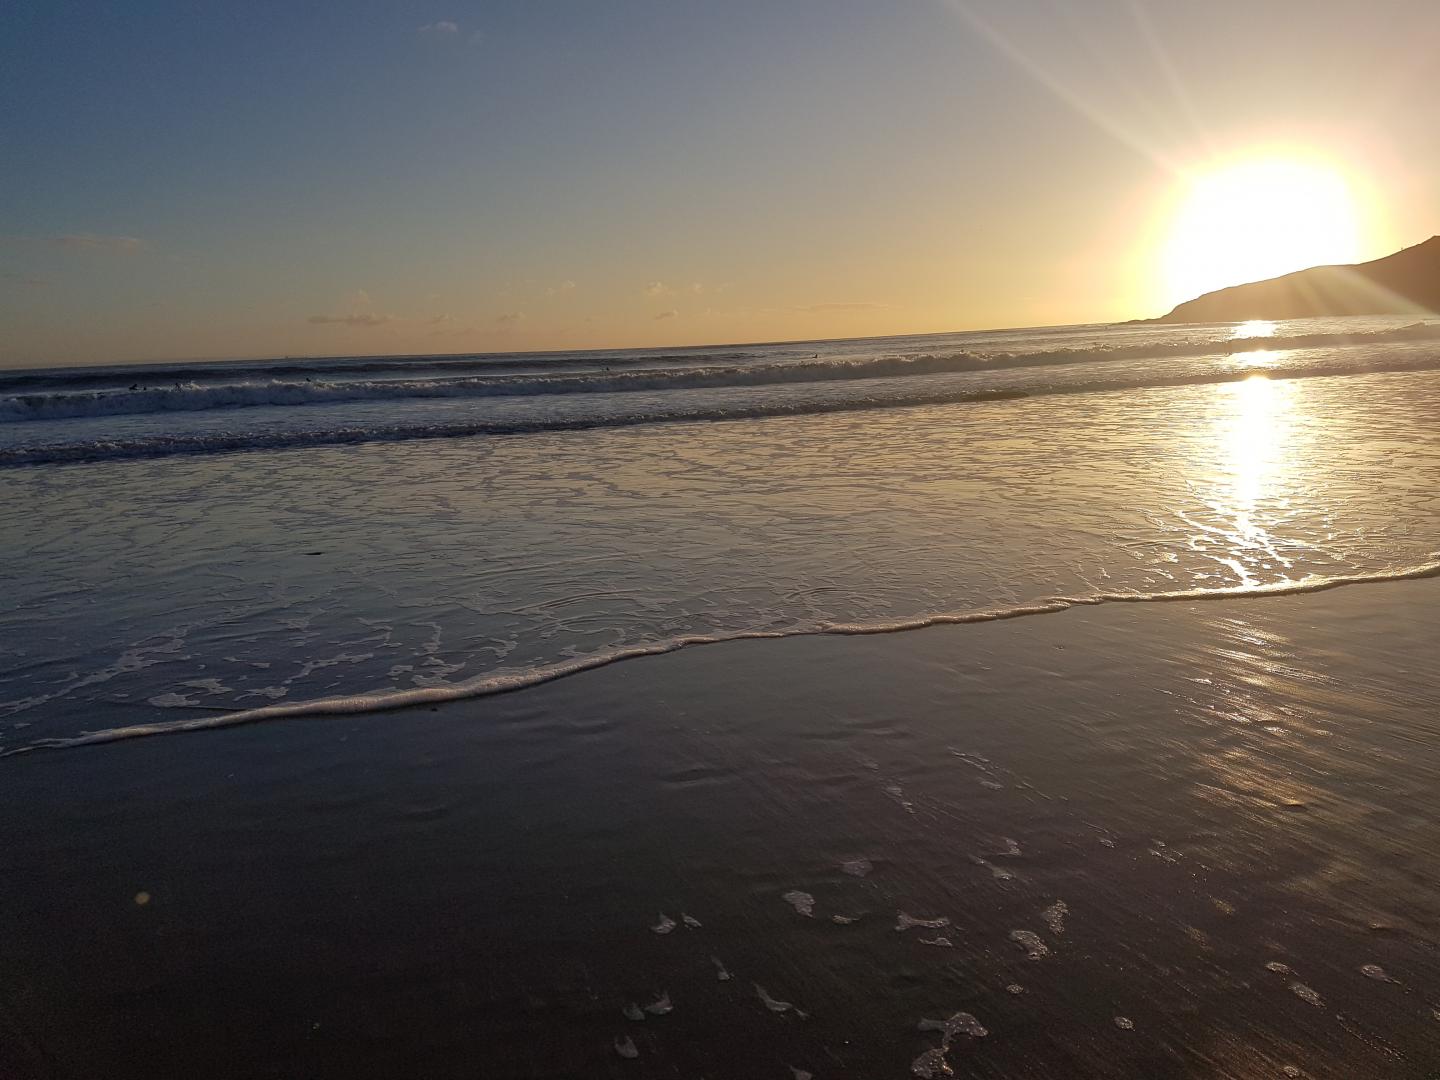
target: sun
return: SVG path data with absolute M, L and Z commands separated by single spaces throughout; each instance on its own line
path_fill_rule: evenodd
M 1269 278 L 1314 265 L 1359 261 L 1362 248 L 1360 215 L 1353 187 L 1339 169 L 1324 162 L 1293 156 L 1266 156 L 1235 161 L 1188 178 L 1181 191 L 1164 250 L 1166 286 L 1172 305 L 1219 288 Z

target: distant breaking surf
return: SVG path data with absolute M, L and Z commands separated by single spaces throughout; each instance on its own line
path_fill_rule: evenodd
M 1403 327 L 1352 334 L 1323 333 L 1210 342 L 1139 343 L 1019 353 L 963 351 L 882 356 L 859 360 L 827 359 L 742 364 L 531 374 L 448 375 L 451 370 L 475 370 L 478 362 L 443 362 L 446 375 L 414 379 L 324 379 L 324 375 L 351 375 L 357 371 L 406 370 L 395 361 L 302 364 L 284 363 L 268 369 L 263 366 L 159 369 L 149 375 L 165 385 L 140 385 L 148 376 L 137 371 L 131 388 L 65 389 L 0 396 L 0 423 L 380 401 L 621 393 L 900 378 L 923 375 L 1009 370 L 1115 360 L 1215 355 L 1440 339 L 1440 323 L 1418 323 Z M 321 378 L 274 378 L 277 371 L 296 376 L 310 371 Z M 94 378 L 92 371 L 78 374 L 78 386 Z M 65 383 L 64 373 L 50 373 L 50 380 Z M 267 377 L 233 379 L 237 373 Z M 492 361 L 480 370 L 496 370 Z M 0 374 L 0 390 L 8 379 Z
M 212 431 L 88 439 L 0 447 L 0 467 L 366 443 L 583 430 L 669 423 L 743 420 L 932 405 L 994 402 L 1023 398 L 1224 383 L 1262 375 L 1275 380 L 1440 370 L 1440 354 L 1383 356 L 1342 369 L 1306 365 L 1224 369 L 1057 382 L 1036 379 L 1003 388 L 983 389 L 972 382 L 949 388 L 912 384 L 901 378 L 884 384 L 884 389 L 833 397 L 783 398 L 724 406 L 678 400 L 668 407 L 600 412 L 584 415 L 539 415 L 522 419 L 486 419 L 364 424 L 282 430 Z M 909 375 L 956 373 L 981 369 L 964 367 L 952 356 L 907 358 Z M 881 361 L 841 365 L 811 365 L 824 371 L 853 367 L 879 371 Z M 854 380 L 859 385 L 880 385 L 881 374 L 873 374 Z M 752 383 L 716 383 L 720 386 L 762 385 L 763 377 Z M 757 369 L 762 377 L 790 368 Z M 825 379 L 800 381 L 826 381 L 846 378 L 843 372 Z M 1011 366 L 1052 367 L 1051 362 Z M 671 389 L 697 389 L 676 384 Z M 1216 355 L 1213 344 L 1204 352 Z M 889 377 L 902 373 L 891 367 Z M 613 381 L 627 376 L 603 376 Z

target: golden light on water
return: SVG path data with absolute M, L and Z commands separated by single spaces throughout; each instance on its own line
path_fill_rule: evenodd
M 1276 331 L 1276 324 L 1268 320 L 1251 320 L 1236 325 L 1232 332 L 1232 339 L 1238 341 L 1248 341 L 1273 337 Z M 1241 366 L 1253 368 L 1270 366 L 1277 362 L 1281 354 L 1278 350 L 1248 349 L 1235 354 L 1235 359 Z
M 1251 320 L 1239 324 L 1233 329 L 1232 337 L 1237 340 L 1246 339 L 1270 337 L 1276 333 L 1276 324 L 1268 320 Z
M 1172 304 L 1221 288 L 1269 278 L 1315 265 L 1356 262 L 1362 258 L 1362 212 L 1352 184 L 1339 169 L 1321 161 L 1300 156 L 1267 156 L 1239 160 L 1191 177 L 1183 187 L 1164 244 L 1164 276 Z
M 1224 388 L 1231 408 L 1219 419 L 1217 434 L 1221 443 L 1220 463 L 1229 480 L 1218 508 L 1227 523 L 1222 531 L 1229 551 L 1218 559 L 1231 568 L 1245 585 L 1256 584 L 1260 579 L 1253 570 L 1280 571 L 1291 565 L 1265 522 L 1275 515 L 1262 512 L 1266 503 L 1276 499 L 1279 479 L 1288 466 L 1291 451 L 1289 431 L 1294 389 L 1289 382 L 1277 382 L 1258 374 Z
M 1242 367 L 1251 368 L 1262 368 L 1271 366 L 1278 362 L 1282 353 L 1276 350 L 1248 350 L 1235 354 L 1234 358 Z

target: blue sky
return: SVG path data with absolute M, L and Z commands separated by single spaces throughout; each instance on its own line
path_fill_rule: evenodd
M 1435 216 L 1440 151 L 1428 83 L 1440 38 L 1440 13 L 1432 3 L 1176 3 L 914 0 L 515 2 L 21 3 L 7 5 L 1 37 L 0 364 L 18 365 L 193 356 L 453 351 L 833 336 L 1134 317 L 1170 299 L 1152 284 L 1166 205 L 1180 173 L 1212 158 L 1279 143 L 1309 147 L 1360 172 L 1373 203 L 1366 256 L 1440 232 Z

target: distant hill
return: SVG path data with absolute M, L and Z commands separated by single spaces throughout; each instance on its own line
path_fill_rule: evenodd
M 1440 235 L 1424 242 L 1370 262 L 1348 265 L 1318 266 L 1266 280 L 1216 290 L 1180 304 L 1165 316 L 1145 321 L 1167 323 L 1289 319 L 1314 316 L 1379 315 L 1423 315 L 1440 313 Z

